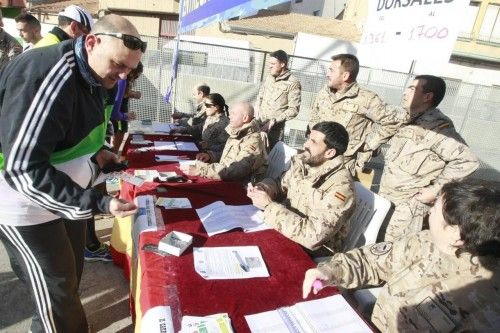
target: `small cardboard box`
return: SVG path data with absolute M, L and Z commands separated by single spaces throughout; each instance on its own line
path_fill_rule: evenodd
M 161 239 L 158 245 L 158 249 L 160 250 L 176 256 L 180 256 L 192 243 L 193 238 L 191 235 L 176 231 L 172 231 L 165 236 Z

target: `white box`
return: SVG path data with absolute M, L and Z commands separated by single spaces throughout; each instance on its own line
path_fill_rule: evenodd
M 192 243 L 193 238 L 191 235 L 176 231 L 172 231 L 165 236 L 161 239 L 158 245 L 158 249 L 160 250 L 176 256 L 180 256 Z

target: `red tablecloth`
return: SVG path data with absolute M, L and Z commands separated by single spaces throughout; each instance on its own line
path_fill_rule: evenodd
M 167 197 L 186 197 L 190 199 L 193 209 L 162 210 L 162 216 L 165 223 L 165 230 L 140 233 L 136 254 L 127 258 L 137 257 L 137 270 L 132 270 L 132 295 L 135 295 L 135 307 L 137 314 L 136 331 L 148 310 L 160 306 L 171 305 L 176 332 L 181 315 L 195 315 L 200 316 L 224 312 L 229 313 L 235 332 L 250 332 L 243 316 L 294 304 L 301 301 L 301 287 L 305 271 L 316 265 L 299 245 L 283 236 L 275 230 L 268 230 L 251 233 L 245 233 L 239 230 L 208 237 L 194 209 L 199 208 L 218 200 L 222 200 L 227 204 L 251 204 L 243 187 L 240 183 L 225 182 L 196 178 L 193 183 L 161 183 L 168 192 L 162 193 L 156 192 L 157 183 L 145 183 L 140 189 L 126 183 L 122 185 L 121 196 L 128 199 L 141 195 L 150 194 Z M 255 245 L 259 247 L 271 277 L 234 280 L 205 280 L 194 271 L 192 247 L 231 246 L 243 245 Z M 171 256 L 162 257 L 158 254 L 142 250 L 147 243 L 157 245 L 162 237 L 172 230 L 188 233 L 193 236 L 193 246 L 179 257 Z M 156 164 L 153 159 L 143 163 L 142 157 L 150 153 L 139 153 L 140 157 L 129 150 L 127 154 L 131 167 L 141 167 L 146 166 L 163 171 L 177 170 L 178 163 L 168 163 Z M 333 288 L 326 288 L 319 293 L 318 297 L 324 297 L 339 292 Z

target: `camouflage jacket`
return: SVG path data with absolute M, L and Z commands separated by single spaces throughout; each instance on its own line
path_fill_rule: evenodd
M 309 127 L 311 128 L 317 123 L 323 121 L 334 121 L 343 125 L 346 129 L 349 135 L 349 143 L 346 151 L 344 155 L 346 166 L 353 172 L 354 162 L 361 168 L 371 157 L 372 151 L 377 149 L 380 145 L 388 141 L 392 135 L 394 135 L 399 127 L 408 120 L 406 114 L 396 106 L 388 105 L 381 100 L 378 95 L 368 90 L 363 88 L 358 83 L 354 83 L 344 92 L 340 92 L 334 93 L 326 86 L 319 92 L 316 98 L 311 111 Z M 364 143 L 364 149 L 368 153 L 361 153 L 357 156 L 358 151 L 362 148 Z
M 401 127 L 389 142 L 390 147 L 385 155 L 385 163 L 379 193 L 391 200 L 405 200 L 414 195 L 422 188 L 426 187 L 437 194 L 445 183 L 468 176 L 479 167 L 478 159 L 455 130 L 452 121 L 436 108 L 425 112 L 414 118 L 409 125 Z
M 392 243 L 388 242 L 370 245 L 341 254 L 334 255 L 331 261 L 321 264 L 317 267 L 331 278 L 327 283 L 346 288 L 354 288 L 366 285 L 376 285 L 386 282 L 378 297 L 372 316 L 372 322 L 383 332 L 434 332 L 491 331 L 498 330 L 500 323 L 500 277 L 499 260 L 491 257 L 473 257 L 465 252 L 458 257 L 441 253 L 432 242 L 430 234 L 427 230 Z
M 324 245 L 336 252 L 341 250 L 349 228 L 349 220 L 355 207 L 355 192 L 352 178 L 344 166 L 343 157 L 339 156 L 318 167 L 311 167 L 303 162 L 301 154 L 293 157 L 290 169 L 282 175 L 278 181 L 267 178 L 260 183 L 272 193 L 276 193 L 278 200 L 271 203 L 264 209 L 264 221 L 287 237 L 300 244 L 311 251 L 317 251 Z
M 260 131 L 256 119 L 245 125 L 240 129 L 236 130 L 229 125 L 226 129 L 229 136 L 221 156 L 220 162 L 210 164 L 198 161 L 196 163 L 196 175 L 209 178 L 220 179 L 228 181 L 240 181 L 246 183 L 254 178 L 261 178 L 265 171 L 267 155 L 264 144 L 261 138 Z
M 23 50 L 22 47 L 18 41 L 4 30 L 1 28 L 0 35 L 0 69 L 5 65 L 11 60 L 18 55 L 22 53 Z
M 260 89 L 258 94 L 257 101 L 258 119 L 260 123 L 264 123 L 274 118 L 278 124 L 296 117 L 299 111 L 301 100 L 301 85 L 297 78 L 288 70 L 276 78 L 270 75 L 266 79 Z

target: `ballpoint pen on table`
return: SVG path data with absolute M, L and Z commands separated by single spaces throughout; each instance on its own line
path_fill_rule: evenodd
M 243 260 L 237 251 L 233 250 L 232 252 L 236 259 L 237 259 L 238 263 L 242 269 L 246 272 L 249 272 L 250 268 L 249 267 Z

